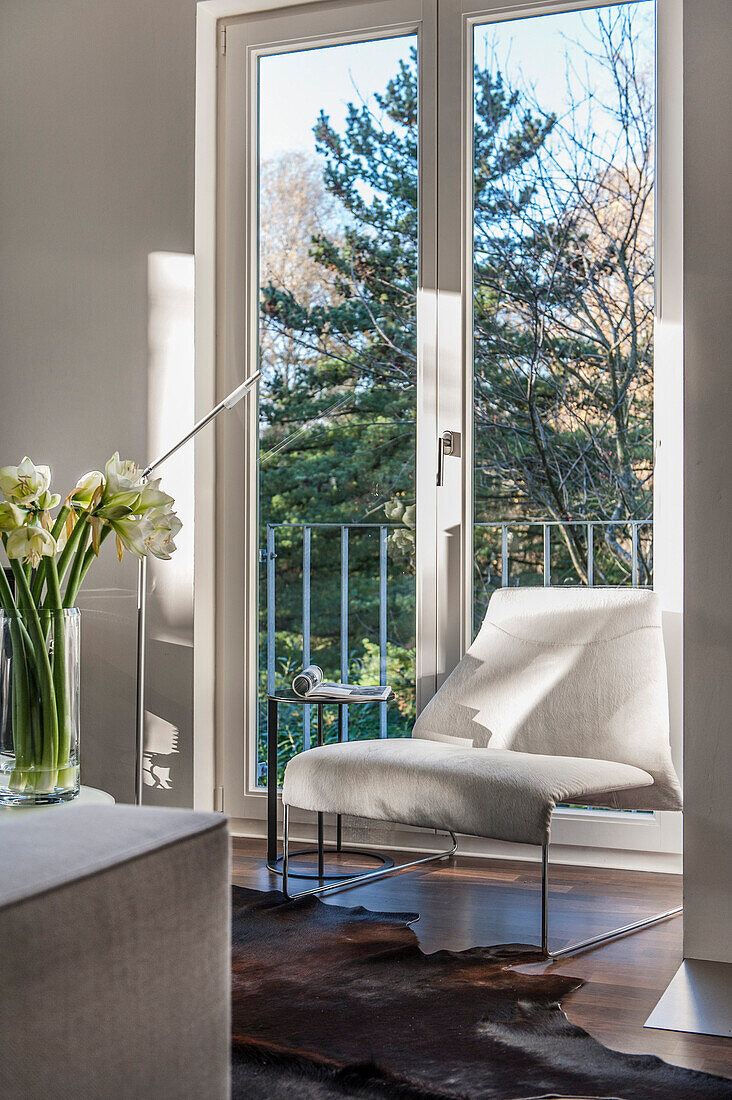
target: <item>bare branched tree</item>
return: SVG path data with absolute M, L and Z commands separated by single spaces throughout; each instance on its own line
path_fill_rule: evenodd
M 585 59 L 592 61 L 592 81 L 577 71 L 568 82 L 568 105 L 530 165 L 505 176 L 500 215 L 481 209 L 480 195 L 476 195 L 476 366 L 477 478 L 479 495 L 488 519 L 500 501 L 501 518 L 551 518 L 557 521 L 588 519 L 614 521 L 603 529 L 611 563 L 628 568 L 631 559 L 627 522 L 652 515 L 653 245 L 654 130 L 652 76 L 635 58 L 636 14 L 632 8 L 596 13 L 594 48 L 582 47 Z M 576 574 L 586 581 L 586 550 L 581 529 L 567 525 L 560 528 Z M 641 580 L 650 579 L 649 549 L 644 538 L 640 547 Z M 605 96 L 598 102 L 598 71 L 606 77 Z
M 264 162 L 260 169 L 260 281 L 262 286 L 288 292 L 310 307 L 327 307 L 335 303 L 339 296 L 327 269 L 312 256 L 313 239 L 322 235 L 338 241 L 342 238 L 344 213 L 341 205 L 324 185 L 322 165 L 315 153 L 303 152 L 280 154 Z M 281 323 L 271 323 L 265 316 L 260 338 L 260 364 L 270 385 L 275 377 L 283 392 L 291 390 L 299 369 L 311 362 L 321 349 L 312 349 L 289 328 Z

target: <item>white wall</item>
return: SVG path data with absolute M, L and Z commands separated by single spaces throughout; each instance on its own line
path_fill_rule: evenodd
M 684 0 L 684 164 L 685 486 L 685 638 L 684 643 L 685 827 L 684 852 L 685 891 L 685 956 L 692 958 L 732 962 L 732 448 L 730 441 L 732 430 L 732 204 L 729 197 L 732 174 L 732 135 L 728 110 L 732 99 L 732 3 L 728 0 Z
M 193 252 L 193 161 L 194 155 L 195 1 L 188 0 L 4 0 L 0 8 L 0 99 L 2 106 L 0 281 L 0 464 L 16 462 L 25 454 L 51 464 L 61 492 L 84 470 L 99 467 L 113 450 L 144 461 L 148 456 L 148 256 L 155 252 Z M 132 798 L 134 759 L 134 564 L 129 560 L 119 566 L 110 545 L 89 579 L 96 590 L 85 599 L 82 752 L 82 781 L 105 787 L 122 800 Z M 191 617 L 189 593 L 187 612 L 178 610 L 174 635 L 165 629 L 165 608 L 153 607 L 153 627 L 161 637 L 152 639 L 150 691 L 156 707 L 179 726 L 181 754 L 174 762 L 172 792 L 149 791 L 149 800 L 187 804 L 191 797 Z

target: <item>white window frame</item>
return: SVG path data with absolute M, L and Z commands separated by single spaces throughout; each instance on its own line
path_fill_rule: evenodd
M 268 0 L 206 0 L 198 5 L 196 157 L 196 400 L 201 413 L 245 375 L 256 361 L 256 211 L 253 205 L 257 151 L 244 138 L 256 129 L 256 98 L 252 93 L 252 62 L 260 54 L 419 31 L 420 37 L 421 101 L 419 343 L 420 372 L 417 397 L 418 609 L 417 702 L 421 710 L 470 642 L 472 586 L 472 166 L 472 43 L 475 24 L 607 5 L 618 0 L 475 0 L 375 0 L 371 3 L 279 0 L 275 8 Z M 256 407 L 253 400 L 217 426 L 215 446 L 206 436 L 197 445 L 195 607 L 194 792 L 196 806 L 211 806 L 214 788 L 225 788 L 224 806 L 241 832 L 261 835 L 265 797 L 255 786 L 257 664 L 257 540 Z M 681 306 L 681 0 L 657 0 L 657 273 L 655 435 L 655 586 L 663 600 L 671 691 L 672 743 L 678 768 L 681 764 L 682 333 Z M 562 810 L 554 816 L 553 840 L 572 860 L 677 869 L 681 843 L 680 815 L 657 813 L 643 818 L 609 812 Z M 460 458 L 445 462 L 445 488 L 434 492 L 437 433 L 448 428 L 461 432 Z M 237 29 L 255 20 L 276 27 L 269 44 L 237 46 Z M 309 31 L 295 38 L 282 33 L 282 15 L 292 7 L 290 22 L 308 23 Z M 242 561 L 242 540 L 248 552 L 247 569 L 224 571 L 224 562 Z M 436 132 L 440 133 L 440 154 L 434 158 Z M 233 310 L 233 302 L 247 302 L 246 310 Z M 437 85 L 425 76 L 439 71 Z M 439 39 L 440 65 L 433 57 Z
M 197 126 L 217 133 L 215 148 L 207 141 L 206 201 L 197 194 L 197 234 L 200 227 L 198 208 L 200 200 L 205 234 L 201 257 L 197 247 L 197 286 L 204 296 L 197 311 L 197 338 L 202 341 L 196 370 L 215 382 L 209 398 L 225 393 L 252 370 L 257 359 L 257 247 L 256 214 L 257 129 L 256 63 L 259 56 L 412 33 L 420 35 L 419 67 L 429 66 L 429 57 L 421 42 L 421 26 L 435 16 L 436 0 L 373 0 L 367 5 L 357 2 L 268 5 L 257 1 L 247 4 L 199 3 L 199 54 L 206 53 L 206 92 L 198 97 Z M 252 400 L 217 424 L 214 464 L 209 470 L 209 494 L 204 506 L 206 518 L 216 522 L 215 556 L 208 557 L 206 595 L 216 594 L 215 622 L 208 606 L 202 607 L 207 653 L 199 657 L 207 681 L 201 718 L 214 729 L 214 787 L 224 788 L 224 808 L 239 820 L 257 822 L 264 814 L 264 792 L 256 787 L 257 689 L 258 652 L 257 623 L 258 561 L 256 407 Z M 431 171 L 420 161 L 421 222 L 429 216 Z M 435 344 L 422 314 L 417 338 L 422 349 Z M 425 251 L 420 257 L 420 281 L 432 282 Z M 420 354 L 423 373 L 435 368 L 428 354 Z M 427 103 L 419 119 L 423 131 L 430 126 Z M 434 391 L 434 384 L 421 377 L 418 392 Z M 243 561 L 241 570 L 224 569 L 223 562 Z M 224 479 L 215 477 L 214 470 L 225 470 Z M 434 148 L 434 142 L 423 141 L 423 149 Z M 205 542 L 201 556 L 209 552 L 211 543 Z M 217 578 L 210 580 L 211 563 Z M 282 8 L 296 9 L 284 16 Z

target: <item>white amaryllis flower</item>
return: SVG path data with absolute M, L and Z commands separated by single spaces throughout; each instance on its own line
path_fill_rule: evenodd
M 147 551 L 161 560 L 169 560 L 176 549 L 174 538 L 182 527 L 182 523 L 178 516 L 169 508 L 161 508 L 150 511 L 147 515 L 152 524 L 152 530 L 145 540 Z
M 83 477 L 78 480 L 74 491 L 71 495 L 71 500 L 73 504 L 83 507 L 88 507 L 98 489 L 104 485 L 104 475 L 101 471 L 95 470 L 86 473 Z
M 20 526 L 24 523 L 27 517 L 27 511 L 8 501 L 0 503 L 0 531 L 7 532 L 11 531 Z
M 146 540 L 152 536 L 154 528 L 149 516 L 141 516 L 130 515 L 116 519 L 110 520 L 110 525 L 125 548 L 140 557 L 144 557 L 147 552 Z
M 136 510 L 143 512 L 153 509 L 158 509 L 169 508 L 174 502 L 174 498 L 161 490 L 160 487 L 161 478 L 151 481 L 143 483 L 139 497 L 136 506 Z
M 20 559 L 25 563 L 30 563 L 34 568 L 38 565 L 42 556 L 53 556 L 56 552 L 56 543 L 51 534 L 40 525 L 24 525 L 13 530 L 8 537 L 6 545 L 6 551 L 9 559 Z
M 48 511 L 58 506 L 61 499 L 59 494 L 50 492 L 46 489 L 38 498 L 36 502 L 36 507 L 41 510 Z
M 139 466 L 131 460 L 121 460 L 117 451 L 105 465 L 105 486 L 102 500 L 103 506 L 122 507 L 129 507 L 132 511 L 137 502 L 141 491 L 141 478 L 142 472 Z
M 46 490 L 38 497 L 33 509 L 38 509 L 38 515 L 40 523 L 45 529 L 50 531 L 52 527 L 51 509 L 57 507 L 60 502 L 60 495 Z
M 7 499 L 21 505 L 27 505 L 36 501 L 39 496 L 48 490 L 51 477 L 50 467 L 46 465 L 37 466 L 26 456 L 18 466 L 7 466 L 0 469 L 0 489 Z
M 105 476 L 108 492 L 115 493 L 134 488 L 139 488 L 141 480 L 142 470 L 133 460 L 120 460 L 119 452 L 115 452 L 105 465 Z

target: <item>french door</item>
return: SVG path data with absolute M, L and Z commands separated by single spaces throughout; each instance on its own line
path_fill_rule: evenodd
M 247 777 L 246 789 L 256 791 L 266 785 L 266 691 L 289 681 L 299 665 L 318 662 L 330 679 L 398 682 L 396 703 L 357 710 L 345 718 L 344 736 L 406 736 L 418 709 L 420 640 L 428 636 L 418 609 L 427 606 L 425 573 L 415 565 L 426 547 L 417 495 L 428 460 L 424 458 L 426 394 L 436 393 L 434 342 L 435 94 L 424 94 L 435 70 L 435 4 L 430 0 L 324 5 L 229 23 L 220 75 L 224 133 L 219 224 L 228 227 L 220 248 L 223 287 L 237 288 L 224 307 L 217 354 L 232 378 L 258 364 L 263 371 L 259 415 L 250 407 L 246 431 L 224 425 L 220 459 L 233 474 L 234 495 L 250 503 L 245 514 L 226 508 L 223 537 L 232 558 L 237 556 L 243 518 L 247 523 L 248 567 L 237 591 L 231 586 L 219 627 L 219 654 L 226 654 L 219 677 L 220 714 L 229 728 L 244 714 L 249 737 L 233 745 L 231 770 Z M 311 716 L 307 707 L 282 714 L 278 778 L 291 752 L 310 746 Z
M 396 702 L 354 722 L 346 736 L 401 736 L 471 643 L 492 589 L 509 584 L 653 584 L 654 363 L 656 152 L 653 0 L 611 4 L 445 0 L 327 1 L 228 18 L 218 24 L 216 382 L 222 393 L 258 366 L 264 371 L 259 402 L 220 426 L 217 442 L 217 712 L 223 737 L 218 766 L 229 814 L 245 819 L 267 780 L 263 699 L 304 663 L 321 663 L 328 678 L 395 683 Z M 306 707 L 284 725 L 282 761 L 311 742 Z M 574 828 L 592 844 L 626 842 L 593 822 Z M 630 847 L 663 847 L 647 830 Z

